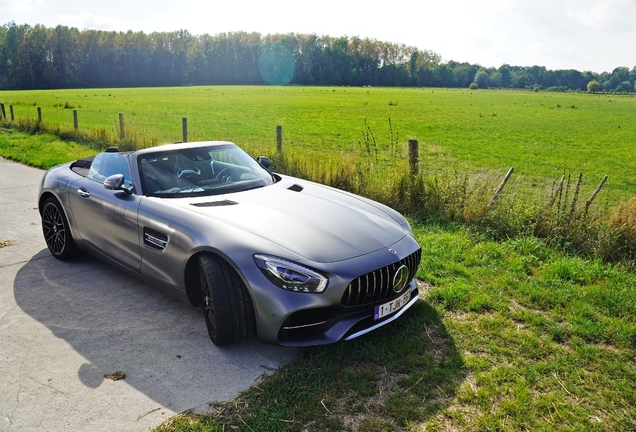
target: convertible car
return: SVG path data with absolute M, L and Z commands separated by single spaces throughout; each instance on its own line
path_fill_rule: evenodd
M 271 172 L 269 158 L 254 159 L 233 143 L 217 141 L 166 145 L 128 153 L 112 147 L 95 156 L 54 167 L 44 174 L 39 194 L 39 208 L 45 241 L 54 258 L 69 259 L 79 250 L 90 253 L 195 306 L 202 306 L 209 336 L 216 345 L 236 343 L 256 336 L 266 342 L 289 346 L 308 346 L 352 339 L 395 320 L 419 299 L 415 278 L 422 252 L 407 221 L 399 213 L 377 202 L 318 184 Z

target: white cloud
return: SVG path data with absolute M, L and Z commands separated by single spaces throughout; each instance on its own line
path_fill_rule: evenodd
M 59 15 L 60 24 L 76 27 L 82 29 L 86 28 L 90 29 L 111 30 L 118 28 L 118 20 L 109 17 L 96 15 L 90 12 L 84 11 L 76 15 Z
M 572 16 L 580 22 L 582 26 L 604 33 L 616 33 L 631 32 L 636 29 L 636 3 L 632 1 L 622 0 L 607 0 L 603 1 L 598 1 L 591 9 L 572 14 Z
M 11 10 L 18 11 L 28 10 L 32 9 L 34 5 L 38 5 L 42 4 L 42 0 L 23 0 L 11 1 L 7 0 L 9 1 L 4 1 L 0 2 L 0 7 L 7 8 Z

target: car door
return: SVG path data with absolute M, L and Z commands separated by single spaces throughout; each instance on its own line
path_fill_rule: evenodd
M 119 153 L 100 153 L 94 159 L 87 177 L 78 180 L 71 184 L 69 200 L 72 214 L 80 236 L 87 245 L 109 258 L 130 269 L 139 272 L 141 264 L 141 254 L 139 240 L 138 217 L 138 211 L 142 196 L 120 190 L 107 190 L 103 184 L 105 179 L 109 176 L 115 174 L 124 174 L 125 184 L 132 188 L 130 168 L 127 155 Z

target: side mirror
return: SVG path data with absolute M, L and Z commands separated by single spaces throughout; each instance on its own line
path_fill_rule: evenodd
M 269 169 L 271 165 L 271 160 L 267 157 L 263 156 L 259 156 L 258 158 L 257 156 L 257 161 L 266 168 Z
M 104 184 L 104 188 L 108 190 L 120 190 L 125 192 L 129 194 L 133 192 L 125 186 L 125 179 L 123 174 L 113 174 L 105 179 Z

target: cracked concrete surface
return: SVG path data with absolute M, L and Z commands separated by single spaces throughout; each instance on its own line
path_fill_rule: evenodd
M 39 213 L 36 208 L 38 187 L 44 171 L 0 159 L 0 241 L 11 240 L 12 244 L 0 248 L 0 424 L 0 431 L 85 431 L 145 431 L 157 425 L 176 413 L 189 409 L 205 411 L 208 402 L 231 400 L 258 380 L 295 356 L 295 350 L 267 345 L 253 341 L 225 348 L 215 347 L 208 338 L 201 311 L 85 255 L 69 262 L 60 262 L 50 255 L 42 238 Z M 111 381 L 103 376 L 118 371 L 125 372 L 126 379 Z

